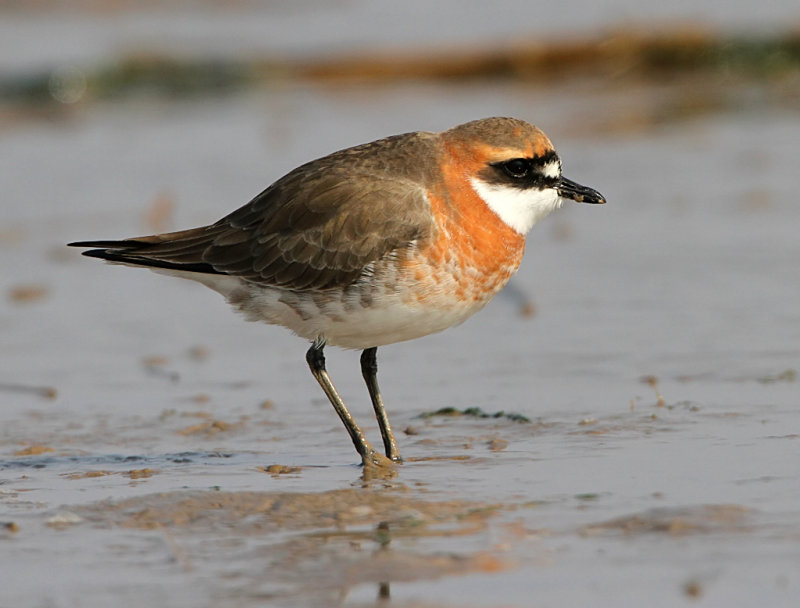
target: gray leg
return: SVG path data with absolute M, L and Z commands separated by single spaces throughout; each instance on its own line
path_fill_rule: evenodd
M 360 361 L 362 372 L 373 406 L 380 429 L 385 449 L 386 456 L 393 461 L 400 461 L 401 459 L 397 445 L 388 418 L 377 381 L 377 346 L 363 350 Z
M 307 352 L 306 359 L 313 375 L 320 385 L 344 424 L 350 436 L 357 451 L 365 464 L 382 464 L 383 456 L 374 449 L 367 440 L 363 432 L 358 426 L 336 390 L 326 370 L 323 351 L 325 344 L 324 340 L 316 340 Z

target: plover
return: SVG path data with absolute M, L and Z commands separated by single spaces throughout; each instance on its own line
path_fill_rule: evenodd
M 211 225 L 175 232 L 119 240 L 74 242 L 69 245 L 90 248 L 84 255 L 198 281 L 220 293 L 249 319 L 279 325 L 312 342 L 306 356 L 308 365 L 346 427 L 364 465 L 383 464 L 401 459 L 377 383 L 377 347 L 431 334 L 459 324 L 484 307 L 502 289 L 521 264 L 527 231 L 567 199 L 588 203 L 605 203 L 602 194 L 562 176 L 560 159 L 547 136 L 533 125 L 513 118 L 488 118 L 469 122 L 439 133 L 417 132 L 394 136 L 339 151 L 302 165 L 270 185 L 247 204 Z M 382 436 L 386 458 L 373 448 L 341 399 L 326 370 L 323 351 L 326 345 L 362 350 L 361 367 Z

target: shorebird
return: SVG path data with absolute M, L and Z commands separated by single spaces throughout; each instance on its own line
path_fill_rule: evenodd
M 439 133 L 415 132 L 393 136 L 339 151 L 302 165 L 270 185 L 247 204 L 209 226 L 129 239 L 74 242 L 71 246 L 91 248 L 84 255 L 126 265 L 147 267 L 162 273 L 195 280 L 220 293 L 249 319 L 282 326 L 312 342 L 305 357 L 312 373 L 340 417 L 365 465 L 384 465 L 401 459 L 377 382 L 377 347 L 431 334 L 459 324 L 484 307 L 502 289 L 521 264 L 527 232 L 566 199 L 586 203 L 605 203 L 602 194 L 562 176 L 560 159 L 547 136 L 534 125 L 512 118 L 488 118 L 469 122 Z M 373 448 L 345 405 L 325 369 L 325 345 L 362 350 L 361 369 L 379 425 L 386 457 Z

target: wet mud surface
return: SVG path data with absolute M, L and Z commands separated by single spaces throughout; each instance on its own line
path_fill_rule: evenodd
M 408 457 L 390 478 L 368 479 L 345 443 L 332 450 L 339 462 L 327 463 L 320 449 L 281 450 L 290 437 L 265 438 L 258 452 L 230 449 L 248 443 L 249 427 L 264 428 L 276 411 L 259 408 L 247 423 L 212 433 L 184 434 L 185 425 L 122 421 L 90 447 L 73 422 L 48 434 L 49 443 L 30 444 L 3 458 L 1 541 L 16 559 L 5 566 L 21 574 L 3 587 L 22 606 L 32 593 L 26 574 L 57 567 L 51 589 L 84 605 L 101 605 L 118 597 L 161 605 L 322 606 L 342 605 L 465 606 L 526 605 L 525 594 L 539 590 L 552 601 L 565 597 L 582 603 L 619 597 L 621 582 L 635 573 L 647 584 L 629 583 L 624 592 L 646 600 L 655 585 L 670 603 L 706 597 L 718 598 L 764 585 L 778 604 L 791 598 L 798 547 L 795 464 L 788 460 L 798 436 L 781 433 L 778 411 L 756 420 L 747 411 L 717 410 L 698 404 L 659 404 L 654 395 L 628 412 L 594 418 L 552 414 L 537 422 L 455 415 L 413 415 L 400 439 Z M 148 432 L 165 447 L 190 436 L 200 443 L 221 442 L 225 449 L 137 455 L 129 448 Z M 334 426 L 310 434 L 335 444 L 341 430 Z M 35 594 L 43 602 L 63 601 L 45 588 Z M 580 572 L 584 583 L 568 584 Z

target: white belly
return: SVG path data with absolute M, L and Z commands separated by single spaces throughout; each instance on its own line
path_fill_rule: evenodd
M 494 294 L 464 299 L 454 298 L 452 290 L 439 287 L 426 290 L 416 286 L 394 284 L 391 288 L 379 288 L 365 284 L 352 286 L 346 290 L 332 290 L 312 292 L 297 292 L 275 287 L 268 287 L 247 283 L 237 277 L 159 270 L 158 272 L 197 281 L 224 295 L 230 304 L 242 312 L 248 320 L 264 322 L 285 327 L 297 335 L 311 341 L 323 337 L 327 344 L 346 348 L 363 349 L 414 339 L 458 325 L 484 307 Z
M 372 297 L 365 300 L 357 290 L 307 293 L 297 293 L 277 288 L 253 286 L 241 286 L 227 296 L 229 301 L 243 312 L 248 319 L 280 325 L 309 340 L 324 338 L 328 344 L 348 348 L 364 349 L 413 339 L 438 332 L 461 323 L 483 307 L 488 300 L 463 302 L 450 298 L 420 301 L 401 292 L 373 292 Z

